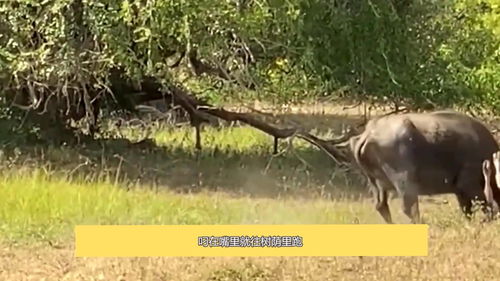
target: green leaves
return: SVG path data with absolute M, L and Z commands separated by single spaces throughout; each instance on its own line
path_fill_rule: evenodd
M 28 78 L 46 85 L 51 84 L 60 90 L 64 87 L 80 87 L 74 75 L 85 81 L 104 81 L 111 67 L 121 65 L 132 78 L 140 79 L 145 74 L 152 75 L 167 83 L 176 82 L 203 93 L 212 100 L 222 100 L 225 96 L 252 99 L 257 92 L 261 98 L 271 98 L 284 102 L 333 93 L 342 88 L 353 89 L 348 94 L 352 96 L 398 98 L 420 103 L 429 101 L 446 106 L 451 102 L 467 102 L 473 99 L 485 107 L 498 107 L 498 99 L 500 43 L 500 0 L 413 1 L 405 6 L 393 6 L 393 1 L 377 0 L 343 1 L 311 0 L 263 0 L 241 1 L 191 0 L 136 1 L 126 0 L 100 1 L 83 1 L 83 10 L 75 11 L 73 0 L 0 2 L 0 28 L 0 65 L 3 77 L 17 76 L 19 83 L 25 83 L 22 78 Z M 216 70 L 221 68 L 235 76 L 228 80 L 212 74 L 193 76 L 182 62 L 179 68 L 170 68 L 185 50 L 196 50 L 197 58 Z M 253 91 L 241 86 L 242 81 L 253 81 L 256 87 Z M 75 16 L 82 16 L 83 24 L 76 26 Z

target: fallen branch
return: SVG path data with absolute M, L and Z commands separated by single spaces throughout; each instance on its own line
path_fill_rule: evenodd
M 347 140 L 349 136 L 345 135 L 333 140 L 323 140 L 307 132 L 303 129 L 295 126 L 286 127 L 282 128 L 258 119 L 250 113 L 242 113 L 229 111 L 222 108 L 215 107 L 207 102 L 196 97 L 187 90 L 175 85 L 170 85 L 164 94 L 161 90 L 161 85 L 154 77 L 145 77 L 139 88 L 144 93 L 135 98 L 133 102 L 137 104 L 148 101 L 166 98 L 175 106 L 181 106 L 189 115 L 191 125 L 195 128 L 196 134 L 196 138 L 195 145 L 198 150 L 201 149 L 201 140 L 200 125 L 205 122 L 209 122 L 211 118 L 215 117 L 230 122 L 238 121 L 248 125 L 274 137 L 274 149 L 273 154 L 278 154 L 278 147 L 279 139 L 286 139 L 295 136 L 305 140 L 323 150 L 339 164 L 349 162 L 342 152 L 335 146 Z M 119 87 L 113 87 L 116 88 L 130 90 L 134 88 L 129 83 L 125 83 L 121 79 Z
M 231 122 L 239 121 L 262 131 L 274 137 L 274 149 L 273 153 L 277 155 L 278 140 L 284 138 L 290 137 L 296 133 L 297 129 L 292 127 L 288 128 L 279 128 L 252 117 L 249 113 L 242 113 L 232 112 L 221 108 L 217 108 L 203 101 L 197 99 L 179 87 L 171 86 L 171 93 L 173 97 L 173 102 L 179 105 L 184 108 L 196 122 L 192 122 L 196 129 L 196 146 L 199 150 L 201 148 L 200 139 L 199 126 L 201 122 L 207 122 L 208 120 L 205 114 L 217 117 L 226 121 Z

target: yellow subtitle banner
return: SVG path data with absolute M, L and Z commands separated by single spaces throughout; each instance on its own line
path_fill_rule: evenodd
M 79 225 L 75 227 L 75 256 L 80 257 L 108 257 L 201 256 L 428 256 L 428 225 L 414 224 L 358 224 L 346 225 Z

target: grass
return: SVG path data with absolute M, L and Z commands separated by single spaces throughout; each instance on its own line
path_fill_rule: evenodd
M 356 200 L 348 197 L 329 200 L 323 198 L 311 199 L 290 198 L 283 199 L 239 197 L 228 196 L 221 192 L 201 192 L 194 194 L 180 194 L 167 189 L 157 190 L 144 186 L 127 189 L 106 181 L 91 183 L 54 176 L 42 169 L 11 172 L 2 176 L 0 186 L 0 223 L 0 233 L 3 241 L 0 245 L 0 280 L 25 280 L 29 278 L 52 280 L 277 280 L 445 280 L 493 280 L 500 272 L 498 265 L 500 254 L 497 250 L 500 245 L 498 238 L 500 227 L 497 223 L 482 225 L 476 221 L 466 222 L 458 211 L 457 203 L 445 196 L 451 202 L 443 204 L 421 200 L 421 207 L 424 218 L 430 225 L 430 253 L 428 257 L 400 258 L 383 257 L 345 258 L 330 257 L 250 258 L 91 258 L 77 259 L 73 257 L 72 230 L 75 224 L 206 224 L 301 223 L 353 223 L 356 218 L 361 223 L 383 223 L 369 199 Z M 400 210 L 400 200 L 391 200 L 391 209 L 397 222 L 409 223 Z
M 0 225 L 0 235 L 6 241 L 32 240 L 30 241 L 57 239 L 70 235 L 74 225 L 81 224 L 237 224 L 268 223 L 273 224 L 294 223 L 351 223 L 355 216 L 363 222 L 372 216 L 372 211 L 368 209 L 356 210 L 349 206 L 349 202 L 341 199 L 334 202 L 323 200 L 310 201 L 297 199 L 281 200 L 242 198 L 230 198 L 222 193 L 206 192 L 195 194 L 180 194 L 167 190 L 154 190 L 143 186 L 128 190 L 108 182 L 88 183 L 49 176 L 42 170 L 18 173 L 2 177 L 0 184 Z
M 245 127 L 205 128 L 203 134 L 203 151 L 194 151 L 193 130 L 189 128 L 171 129 L 158 127 L 152 133 L 156 146 L 140 147 L 121 140 L 108 140 L 81 147 L 62 147 L 28 146 L 3 149 L 0 173 L 0 280 L 319 280 L 494 280 L 500 273 L 499 231 L 500 225 L 496 222 L 484 225 L 476 220 L 469 222 L 463 218 L 453 196 L 420 197 L 421 211 L 424 219 L 430 226 L 429 256 L 415 258 L 369 257 L 277 258 L 168 258 L 76 259 L 73 255 L 73 227 L 78 224 L 241 224 L 268 223 L 272 224 L 335 223 L 383 223 L 364 187 L 354 171 L 346 173 L 337 169 L 328 157 L 300 141 L 294 141 L 294 149 L 276 157 L 271 156 L 272 138 Z M 401 223 L 410 222 L 401 212 L 401 201 L 397 198 L 389 202 L 395 221 Z M 132 127 L 123 132 L 126 138 L 140 139 L 144 131 Z
M 184 224 L 295 223 L 314 223 L 351 222 L 353 213 L 363 218 L 363 212 L 354 211 L 345 200 L 366 195 L 366 190 L 359 188 L 346 189 L 347 184 L 354 180 L 334 170 L 333 162 L 324 153 L 300 141 L 295 141 L 294 149 L 279 156 L 272 156 L 272 138 L 249 127 L 204 127 L 203 136 L 204 146 L 202 151 L 195 151 L 194 146 L 193 130 L 188 127 L 174 128 L 152 125 L 151 129 L 154 146 L 138 147 L 127 141 L 142 139 L 144 128 L 130 126 L 121 132 L 123 139 L 110 139 L 75 147 L 55 147 L 40 145 L 21 146 L 2 150 L 3 161 L 0 166 L 0 237 L 6 242 L 49 241 L 71 236 L 73 226 L 77 224 Z M 336 211 L 331 211 L 332 203 Z
M 295 195 L 306 197 L 326 196 L 345 191 L 366 193 L 356 171 L 345 172 L 335 167 L 334 162 L 324 153 L 300 140 L 293 141 L 293 150 L 287 150 L 287 142 L 281 142 L 279 149 L 283 153 L 277 156 L 272 156 L 273 142 L 271 137 L 248 127 L 224 127 L 220 128 L 206 127 L 202 133 L 203 147 L 200 152 L 195 149 L 193 128 L 183 127 L 174 129 L 169 127 L 153 126 L 151 137 L 154 141 L 153 145 L 145 146 L 135 145 L 128 140 L 137 141 L 144 137 L 143 128 L 132 126 L 122 131 L 123 139 L 107 139 L 82 146 L 66 147 L 54 147 L 42 145 L 32 145 L 5 149 L 3 156 L 4 161 L 0 162 L 0 170 L 9 170 L 28 167 L 34 169 L 42 167 L 62 177 L 79 178 L 87 182 L 99 182 L 105 180 L 120 184 L 124 187 L 142 185 L 179 191 L 199 192 L 203 190 L 222 191 L 226 193 L 257 197 L 274 198 Z

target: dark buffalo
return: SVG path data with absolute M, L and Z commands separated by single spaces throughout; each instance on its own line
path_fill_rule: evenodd
M 485 198 L 484 188 L 485 180 L 482 167 L 485 160 L 492 160 L 492 155 L 499 150 L 499 146 L 489 130 L 480 121 L 467 115 L 452 111 L 436 111 L 429 113 L 411 113 L 390 115 L 370 120 L 361 134 L 351 138 L 349 142 L 352 157 L 371 183 L 376 201 L 376 208 L 387 223 L 393 223 L 388 204 L 388 192 L 394 190 L 399 194 L 403 202 L 403 210 L 413 223 L 420 223 L 418 195 L 455 194 L 463 212 L 468 218 L 472 213 L 473 199 L 484 202 Z M 490 177 L 486 177 L 490 182 L 493 200 L 500 204 L 500 193 L 494 175 L 494 169 L 489 169 Z M 486 212 L 485 203 L 482 210 Z

